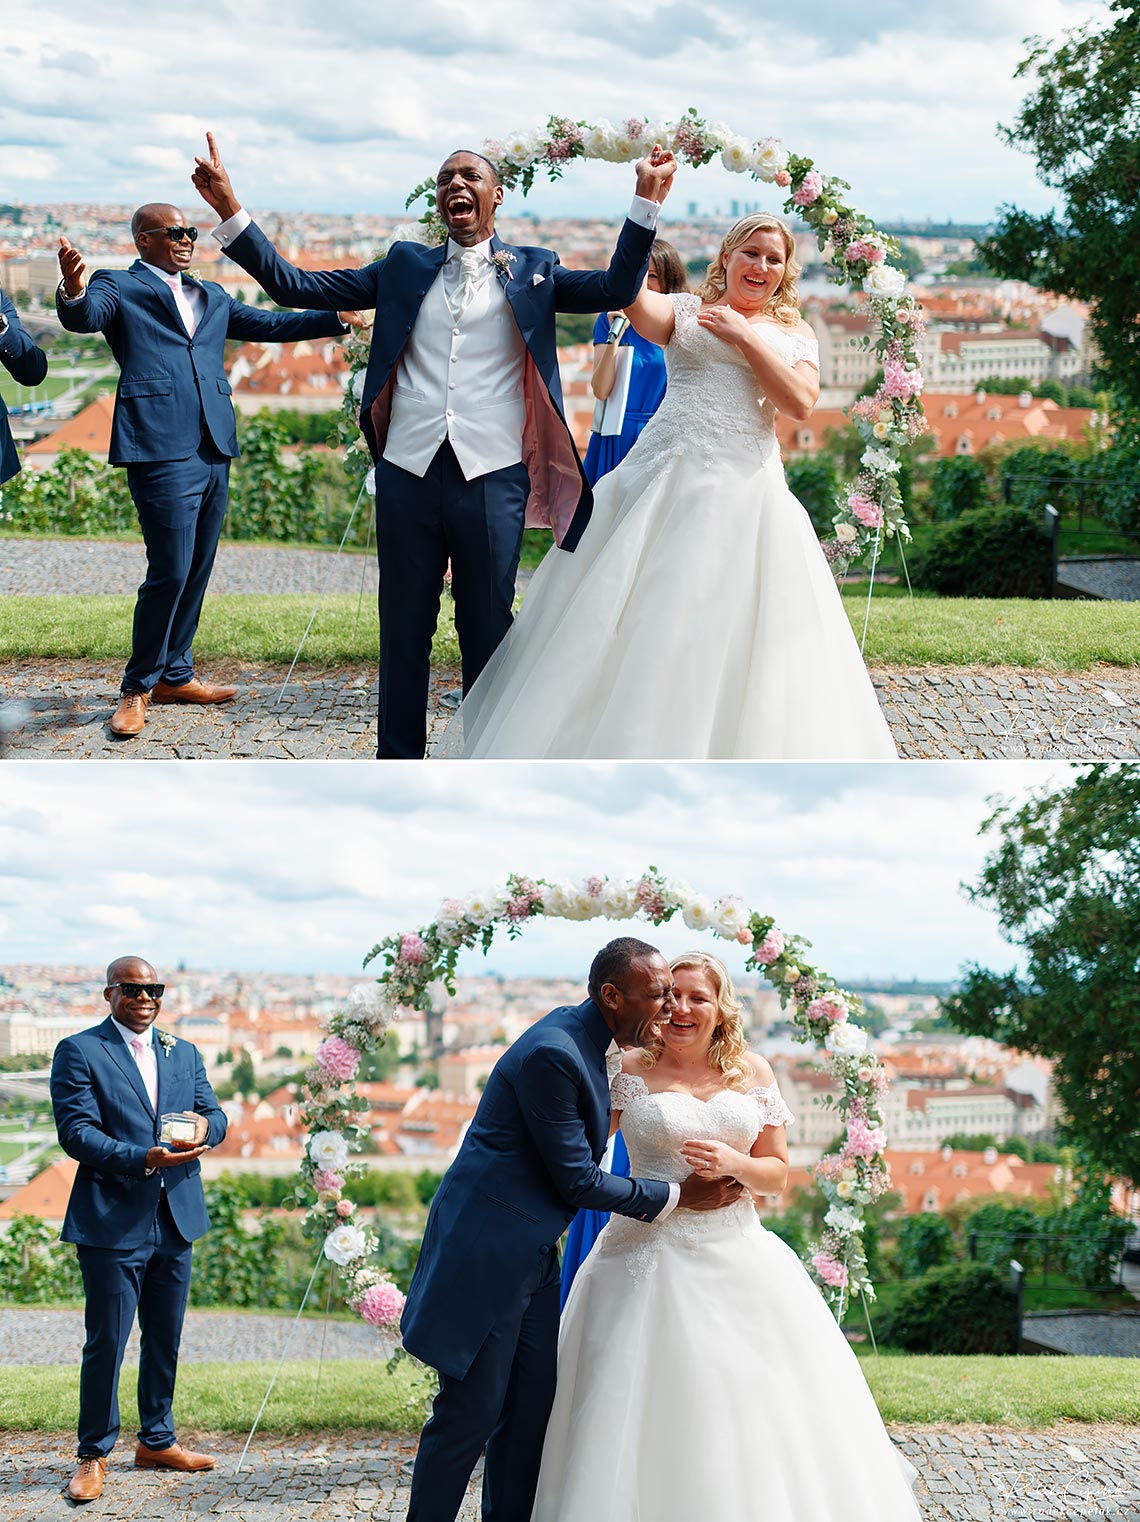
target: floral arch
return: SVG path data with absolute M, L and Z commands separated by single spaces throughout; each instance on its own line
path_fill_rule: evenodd
M 775 138 L 750 139 L 719 123 L 709 124 L 691 108 L 677 120 L 627 119 L 616 127 L 606 120 L 593 124 L 552 115 L 543 128 L 485 141 L 482 151 L 495 166 L 504 187 L 528 193 L 540 172 L 553 180 L 561 178 L 567 164 L 578 158 L 633 163 L 658 143 L 671 149 L 680 161 L 698 168 L 718 157 L 725 168 L 785 190 L 784 212 L 801 218 L 816 235 L 820 252 L 826 252 L 832 282 L 864 294 L 874 337 L 868 341 L 881 358 L 885 378 L 874 395 L 855 402 L 849 416 L 866 444 L 858 476 L 836 500 L 835 535 L 823 548 L 838 570 L 869 552 L 876 556 L 883 537 L 910 538 L 897 478 L 903 447 L 927 431 L 920 398 L 923 385 L 921 344 L 926 322 L 921 305 L 906 289 L 906 275 L 886 261 L 900 252 L 896 239 L 879 233 L 872 218 L 851 203 L 847 181 L 820 173 L 810 158 L 793 155 Z M 427 206 L 411 234 L 435 245 L 446 238 L 446 228 L 434 205 L 434 178 L 414 187 L 405 204 L 410 208 L 424 201 Z
M 825 1051 L 840 1092 L 835 1104 L 846 1129 L 840 1151 L 822 1158 L 813 1173 L 829 1204 L 822 1236 L 808 1251 L 812 1273 L 839 1317 L 852 1296 L 874 1297 L 862 1244 L 864 1209 L 890 1187 L 880 1104 L 889 1082 L 857 1020 L 863 1005 L 809 958 L 810 941 L 777 928 L 773 918 L 750 909 L 738 896 L 706 896 L 651 869 L 635 880 L 594 876 L 575 886 L 512 874 L 504 887 L 444 901 L 431 924 L 387 937 L 372 948 L 363 965 L 380 960 L 384 968 L 373 981 L 354 987 L 343 1009 L 332 1015 L 308 1076 L 303 1109 L 308 1135 L 295 1197 L 307 1207 L 303 1230 L 341 1270 L 349 1303 L 373 1326 L 393 1326 L 398 1320 L 404 1298 L 379 1267 L 370 1262 L 377 1239 L 353 1220 L 355 1208 L 344 1192 L 348 1177 L 364 1168 L 351 1158 L 365 1131 L 355 1120 L 368 1102 L 355 1091 L 355 1076 L 363 1053 L 375 1051 L 402 1010 L 429 1010 L 431 984 L 442 981 L 452 993 L 459 951 L 481 945 L 486 954 L 500 931 L 514 939 L 538 916 L 571 920 L 639 920 L 659 927 L 679 915 L 687 927 L 750 947 L 746 966 L 773 985 L 797 1029 L 797 1039 Z

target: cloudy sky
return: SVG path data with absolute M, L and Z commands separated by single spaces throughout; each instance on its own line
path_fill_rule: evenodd
M 1026 86 L 1013 78 L 1029 31 L 1049 38 L 1109 10 L 1096 0 L 960 0 L 953 6 L 882 0 L 867 8 L 836 0 L 775 5 L 766 0 L 583 0 L 541 8 L 529 0 L 323 0 L 201 0 L 189 7 L 145 7 L 136 0 L 6 0 L 0 39 L 0 196 L 28 201 L 180 199 L 207 126 L 215 130 L 239 191 L 252 205 L 285 209 L 396 211 L 407 192 L 451 149 L 538 125 L 552 110 L 574 118 L 674 117 L 690 106 L 747 137 L 780 136 L 790 148 L 852 183 L 858 202 L 877 217 L 985 220 L 1007 199 L 1036 211 L 1052 203 L 1026 158 L 999 144 L 996 124 L 1013 120 Z M 531 195 L 538 212 L 615 214 L 629 195 L 629 168 L 575 166 L 561 186 Z M 695 199 L 708 209 L 762 192 L 752 182 L 711 167 L 678 181 L 677 203 Z
M 638 874 L 651 864 L 715 897 L 734 893 L 815 943 L 816 955 L 837 976 L 954 977 L 966 959 L 1007 967 L 1013 961 L 990 913 L 967 902 L 959 885 L 976 877 L 985 849 L 977 834 L 992 795 L 1023 798 L 1031 788 L 1069 776 L 1064 767 L 1013 762 L 884 766 L 488 765 L 364 768 L 348 764 L 9 763 L 0 810 L 0 960 L 104 964 L 113 954 L 137 951 L 168 972 L 181 960 L 195 967 L 353 972 L 376 939 L 429 922 L 443 897 L 501 885 L 512 870 L 553 880 Z M 577 974 L 608 934 L 608 924 L 540 923 L 465 969 Z M 652 933 L 668 954 L 688 948 L 694 936 L 681 926 Z

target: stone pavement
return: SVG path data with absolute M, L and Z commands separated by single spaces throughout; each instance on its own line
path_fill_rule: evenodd
M 241 687 L 238 699 L 224 707 L 155 706 L 140 737 L 118 742 L 106 727 L 117 696 L 120 671 L 113 663 L 55 659 L 0 663 L 0 733 L 12 758 L 172 759 L 176 758 L 353 759 L 374 756 L 375 672 L 373 666 L 315 670 L 299 664 L 280 704 L 278 698 L 287 668 L 230 661 L 202 664 L 207 679 L 232 681 Z M 902 757 L 936 759 L 1049 758 L 1071 760 L 1140 758 L 1140 669 L 1114 667 L 1063 676 L 1003 668 L 879 667 L 871 673 Z M 440 694 L 459 686 L 455 668 L 433 671 L 429 717 L 431 737 L 439 734 L 449 714 L 439 706 Z
M 415 1449 L 414 1439 L 367 1433 L 256 1439 L 242 1471 L 234 1472 L 243 1441 L 236 1437 L 185 1432 L 186 1443 L 214 1453 L 221 1462 L 217 1471 L 191 1477 L 131 1468 L 131 1445 L 124 1443 L 110 1465 L 104 1498 L 83 1508 L 85 1516 L 136 1522 L 186 1522 L 211 1515 L 253 1522 L 298 1518 L 317 1522 L 403 1522 Z M 968 1427 L 894 1427 L 891 1435 L 920 1473 L 916 1496 L 924 1522 L 1134 1522 L 1140 1519 L 1140 1429 L 1127 1427 L 1070 1425 L 1034 1432 Z M 71 1434 L 6 1434 L 0 1461 L 0 1522 L 54 1522 L 77 1510 L 63 1495 L 74 1449 Z M 473 1483 L 460 1518 L 467 1522 L 478 1519 L 477 1484 Z M 737 1522 L 717 1517 L 712 1504 L 708 1516 L 692 1522 Z

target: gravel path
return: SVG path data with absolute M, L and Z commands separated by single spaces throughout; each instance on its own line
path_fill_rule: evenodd
M 11 706 L 0 709 L 0 720 L 9 731 L 9 754 L 16 758 L 170 759 L 174 758 L 361 759 L 375 756 L 375 671 L 373 666 L 313 671 L 299 665 L 280 705 L 277 698 L 287 669 L 236 662 L 203 665 L 202 676 L 237 683 L 240 696 L 224 707 L 155 706 L 140 737 L 118 742 L 106 726 L 115 704 L 121 672 L 117 664 L 59 660 L 0 663 L 0 690 Z M 1109 668 L 1093 673 L 1050 675 L 1001 668 L 878 667 L 871 673 L 901 755 L 911 759 L 1132 759 L 1140 757 L 1140 669 Z M 440 706 L 441 694 L 458 689 L 458 672 L 444 667 L 433 673 L 429 710 L 430 736 L 437 737 L 450 714 Z
M 1111 1314 L 1081 1312 L 1068 1315 L 1052 1315 L 1034 1312 L 1024 1318 L 1023 1334 L 1036 1343 L 1066 1354 L 1140 1358 L 1140 1312 L 1122 1312 Z
M 1140 558 L 1121 558 L 1060 560 L 1058 568 L 1058 579 L 1063 585 L 1099 598 L 1126 601 L 1140 601 Z
M 218 1456 L 219 1469 L 196 1476 L 133 1470 L 129 1443 L 121 1443 L 109 1466 L 104 1498 L 87 1506 L 86 1515 L 129 1522 L 190 1522 L 207 1514 L 257 1522 L 299 1518 L 314 1522 L 404 1522 L 415 1440 L 372 1434 L 256 1440 L 240 1474 L 234 1471 L 243 1441 L 237 1437 L 184 1432 L 184 1441 Z M 895 1427 L 893 1440 L 919 1470 L 916 1498 L 926 1522 L 1135 1522 L 1140 1513 L 1140 1431 L 1134 1428 L 1072 1424 L 1038 1433 L 961 1427 Z M 0 1522 L 60 1522 L 76 1510 L 62 1494 L 71 1470 L 74 1438 L 69 1434 L 7 1434 L 0 1469 Z M 461 1522 L 475 1522 L 479 1516 L 477 1476 L 460 1515 Z

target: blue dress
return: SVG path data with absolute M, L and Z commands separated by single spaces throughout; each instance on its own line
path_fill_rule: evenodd
M 633 358 L 627 407 L 620 435 L 603 437 L 592 432 L 583 468 L 592 486 L 622 461 L 660 405 L 667 389 L 664 350 L 637 334 L 631 325 L 622 336 L 621 346 L 633 347 Z M 609 314 L 601 313 L 595 325 L 593 339 L 595 345 L 605 344 L 610 325 Z
M 562 1260 L 560 1307 L 564 1307 L 575 1276 L 610 1217 L 609 1212 L 585 1209 L 578 1211 L 568 1229 Z M 608 1170 L 613 1176 L 626 1178 L 630 1177 L 630 1161 L 624 1140 L 619 1130 L 613 1137 L 613 1158 Z M 620 442 L 616 436 L 611 440 L 606 439 L 606 444 Z

